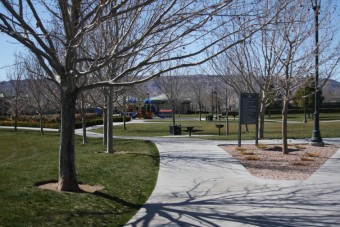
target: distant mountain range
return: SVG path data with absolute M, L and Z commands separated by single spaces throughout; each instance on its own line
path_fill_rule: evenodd
M 330 102 L 335 101 L 340 102 L 340 82 L 339 82 L 335 80 L 329 79 L 331 80 L 328 80 L 322 89 L 322 96 L 324 96 L 325 100 L 325 102 Z

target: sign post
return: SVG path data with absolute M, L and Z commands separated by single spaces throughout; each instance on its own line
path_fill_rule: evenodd
M 258 103 L 259 95 L 256 93 L 241 93 L 240 95 L 239 114 L 238 135 L 238 145 L 240 148 L 241 144 L 241 125 L 244 124 L 254 124 L 256 125 L 255 134 L 255 144 L 258 145 Z

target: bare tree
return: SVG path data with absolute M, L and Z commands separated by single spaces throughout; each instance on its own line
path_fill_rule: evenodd
M 15 58 L 16 63 L 13 70 L 8 72 L 7 73 L 7 77 L 10 83 L 11 87 L 12 87 L 9 101 L 10 105 L 9 111 L 10 111 L 12 119 L 14 119 L 14 130 L 17 131 L 18 122 L 18 118 L 20 114 L 21 115 L 25 108 L 27 103 L 27 85 L 25 84 L 24 77 L 24 71 L 18 55 L 17 54 Z
M 102 110 L 103 126 L 103 145 L 106 146 L 107 146 L 107 123 L 106 125 L 107 119 L 107 101 L 106 88 L 104 87 L 97 87 L 99 88 L 92 89 L 91 92 L 88 93 L 90 102 L 94 107 L 97 107 L 101 109 Z
M 306 78 L 310 72 L 314 67 L 314 47 L 313 43 L 314 33 L 314 14 L 306 14 L 311 7 L 311 4 L 301 1 L 295 1 L 286 7 L 276 26 L 276 30 L 279 31 L 276 40 L 276 44 L 273 49 L 280 67 L 275 71 L 276 77 L 275 87 L 276 86 L 282 101 L 282 149 L 284 154 L 288 154 L 287 133 L 288 123 L 287 125 L 288 105 L 291 102 L 298 90 L 310 82 Z M 320 66 L 323 64 L 324 76 L 329 78 L 330 74 L 325 72 L 332 72 L 334 68 L 334 62 L 336 64 L 339 58 L 327 46 L 333 46 L 332 41 L 332 35 L 327 28 L 329 24 L 325 23 L 328 16 L 323 17 L 324 31 L 327 34 L 323 41 L 318 44 L 318 48 L 322 49 L 324 58 Z M 328 65 L 333 65 L 332 68 Z
M 44 134 L 43 127 L 44 127 L 43 122 L 43 115 L 45 111 L 51 107 L 52 100 L 50 95 L 51 91 L 47 88 L 51 87 L 47 84 L 50 83 L 42 76 L 45 72 L 44 71 L 36 60 L 31 54 L 26 56 L 21 56 L 22 64 L 23 64 L 22 71 L 23 75 L 26 80 L 27 91 L 28 99 L 27 101 L 31 108 L 33 108 L 39 117 L 39 122 L 41 134 Z
M 64 191 L 79 191 L 75 164 L 74 139 L 75 107 L 77 95 L 82 91 L 105 86 L 121 86 L 140 83 L 177 68 L 193 66 L 203 63 L 248 38 L 265 25 L 268 21 L 263 24 L 257 23 L 254 18 L 253 11 L 260 17 L 263 13 L 257 4 L 242 1 L 174 0 L 168 0 L 116 1 L 112 0 L 102 1 L 77 0 L 57 1 L 53 2 L 40 0 L 15 1 L 1 0 L 2 8 L 0 15 L 0 31 L 10 36 L 20 42 L 34 54 L 45 71 L 48 79 L 55 81 L 59 85 L 61 105 L 61 135 L 59 177 L 58 189 Z M 118 28 L 119 40 L 111 39 L 113 43 L 99 53 L 88 47 L 88 40 L 104 29 L 103 24 L 113 19 L 118 25 L 110 29 Z M 112 62 L 133 55 L 136 59 L 129 67 L 109 78 L 89 83 L 78 83 L 79 80 L 86 81 L 93 73 L 109 66 Z M 234 27 L 222 36 L 217 37 L 211 36 L 211 31 L 217 31 L 239 16 L 247 18 L 241 27 Z M 217 45 L 222 40 L 240 30 L 246 31 L 246 35 L 238 40 L 231 40 L 226 44 Z M 209 49 L 215 49 L 208 57 L 202 54 Z M 128 76 L 130 80 L 122 80 Z
M 184 85 L 184 80 L 181 78 L 179 70 L 177 70 L 172 72 L 173 74 L 170 73 L 170 72 L 163 76 L 155 79 L 156 84 L 158 87 L 167 98 L 170 103 L 172 108 L 173 134 L 175 134 L 175 128 L 176 124 L 175 115 L 178 110 L 177 110 L 182 97 Z
M 205 93 L 205 83 L 204 81 L 206 77 L 201 74 L 199 75 L 191 76 L 191 77 L 186 87 L 186 91 L 189 91 L 189 96 L 191 100 L 194 104 L 198 106 L 199 116 L 200 122 L 202 117 L 202 112 Z
M 261 6 L 268 9 L 266 17 L 258 17 L 259 22 L 273 18 L 272 22 L 270 23 L 255 36 L 251 38 L 239 45 L 232 48 L 234 51 L 227 52 L 211 60 L 210 63 L 211 67 L 216 74 L 220 76 L 221 80 L 228 86 L 229 86 L 238 94 L 245 92 L 259 93 L 260 97 L 260 123 L 259 128 L 260 138 L 264 138 L 264 119 L 266 107 L 276 100 L 278 93 L 274 86 L 275 82 L 276 71 L 281 67 L 278 57 L 274 50 L 274 46 L 276 45 L 278 33 L 277 26 L 279 22 L 281 7 L 276 7 L 273 11 L 268 10 L 274 6 L 268 1 L 262 1 Z M 236 26 L 242 26 L 243 21 L 241 19 L 235 22 Z M 236 36 L 244 36 L 244 34 L 240 33 Z
M 80 112 L 82 125 L 83 144 L 86 144 L 87 142 L 87 132 L 86 134 L 87 128 L 86 130 L 87 124 L 87 118 L 86 114 L 87 112 L 87 108 L 90 102 L 89 99 L 89 91 L 87 91 L 79 94 L 77 101 L 77 108 Z
M 260 138 L 264 138 L 264 116 L 266 107 L 279 99 L 283 99 L 283 115 L 282 132 L 284 152 L 287 152 L 287 122 L 288 104 L 293 98 L 297 88 L 308 81 L 304 79 L 313 68 L 313 46 L 312 42 L 313 34 L 313 15 L 307 13 L 311 7 L 311 3 L 299 0 L 289 2 L 283 1 L 278 4 L 286 4 L 282 12 L 280 7 L 268 13 L 267 18 L 275 18 L 269 24 L 256 35 L 249 39 L 241 45 L 233 47 L 234 51 L 221 55 L 211 61 L 211 65 L 214 71 L 230 86 L 237 92 L 253 92 L 260 93 Z M 325 34 L 319 45 L 323 53 L 323 61 L 320 65 L 324 71 L 324 79 L 334 73 L 334 67 L 339 61 L 339 55 L 335 53 L 339 48 L 338 44 L 332 42 L 336 28 L 329 28 L 329 9 L 327 9 L 323 21 L 323 30 Z M 263 7 L 268 9 L 271 8 L 270 1 L 263 1 Z M 264 18 L 259 18 L 260 22 Z M 335 49 L 331 50 L 327 46 Z M 239 32 L 238 36 L 243 34 Z

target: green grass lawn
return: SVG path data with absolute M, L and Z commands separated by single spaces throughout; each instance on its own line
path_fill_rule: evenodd
M 176 119 L 176 124 L 181 125 L 182 127 L 182 135 L 188 135 L 188 132 L 185 132 L 185 126 L 196 126 L 196 128 L 203 131 L 195 132 L 191 135 L 199 136 L 199 138 L 210 139 L 234 140 L 238 138 L 238 119 L 229 118 L 229 135 L 226 137 L 226 131 L 225 120 L 209 122 L 204 120 L 200 121 L 193 118 L 191 119 L 184 115 L 181 115 L 181 117 Z M 172 124 L 171 119 L 154 119 L 146 121 L 150 124 L 138 124 L 140 123 L 133 124 L 133 121 L 127 125 L 127 130 L 124 130 L 122 125 L 114 126 L 114 135 L 119 136 L 165 136 L 169 135 L 169 125 Z M 312 136 L 313 124 L 313 120 L 309 118 L 307 123 L 303 123 L 303 114 L 290 114 L 288 120 L 294 122 L 288 124 L 288 137 L 292 139 L 303 138 L 309 138 Z M 339 114 L 320 114 L 320 126 L 321 136 L 325 138 L 340 137 L 340 121 L 328 122 L 332 120 L 339 120 Z M 272 115 L 270 119 L 266 119 L 265 126 L 265 131 L 264 135 L 266 139 L 273 139 L 282 138 L 281 131 L 281 115 Z M 246 132 L 245 125 L 242 125 L 242 139 L 255 139 L 255 125 L 249 125 L 249 132 Z M 224 124 L 224 126 L 221 130 L 221 136 L 218 136 L 218 129 L 216 128 L 216 124 Z M 96 132 L 102 133 L 102 129 L 97 129 Z
M 139 209 L 151 194 L 156 182 L 159 166 L 159 154 L 154 144 L 148 141 L 114 140 L 115 149 L 120 152 L 113 154 L 101 153 L 106 149 L 102 145 L 102 139 L 90 139 L 88 144 L 82 146 L 80 137 L 76 137 L 76 157 L 78 180 L 87 184 L 105 186 L 103 190 L 93 194 L 85 193 L 80 194 L 70 193 L 61 193 L 39 189 L 36 185 L 42 182 L 47 182 L 56 180 L 58 176 L 58 157 L 59 135 L 55 133 L 47 133 L 41 136 L 38 132 L 24 131 L 15 132 L 7 130 L 0 130 L 0 226 L 120 226 L 127 222 Z
M 339 120 L 340 120 L 340 113 L 320 113 L 319 116 L 320 121 Z M 293 121 L 302 122 L 304 119 L 304 114 L 288 114 L 288 117 L 289 121 Z M 280 120 L 282 119 L 282 115 L 280 114 L 272 114 L 270 118 L 266 114 L 266 120 Z M 307 113 L 307 121 L 309 122 L 313 122 L 312 116 L 313 114 L 312 112 L 309 117 Z

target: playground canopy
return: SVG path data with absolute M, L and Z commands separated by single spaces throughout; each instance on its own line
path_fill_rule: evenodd
M 149 99 L 145 99 L 144 101 L 144 104 L 152 104 L 152 100 L 148 98 Z

